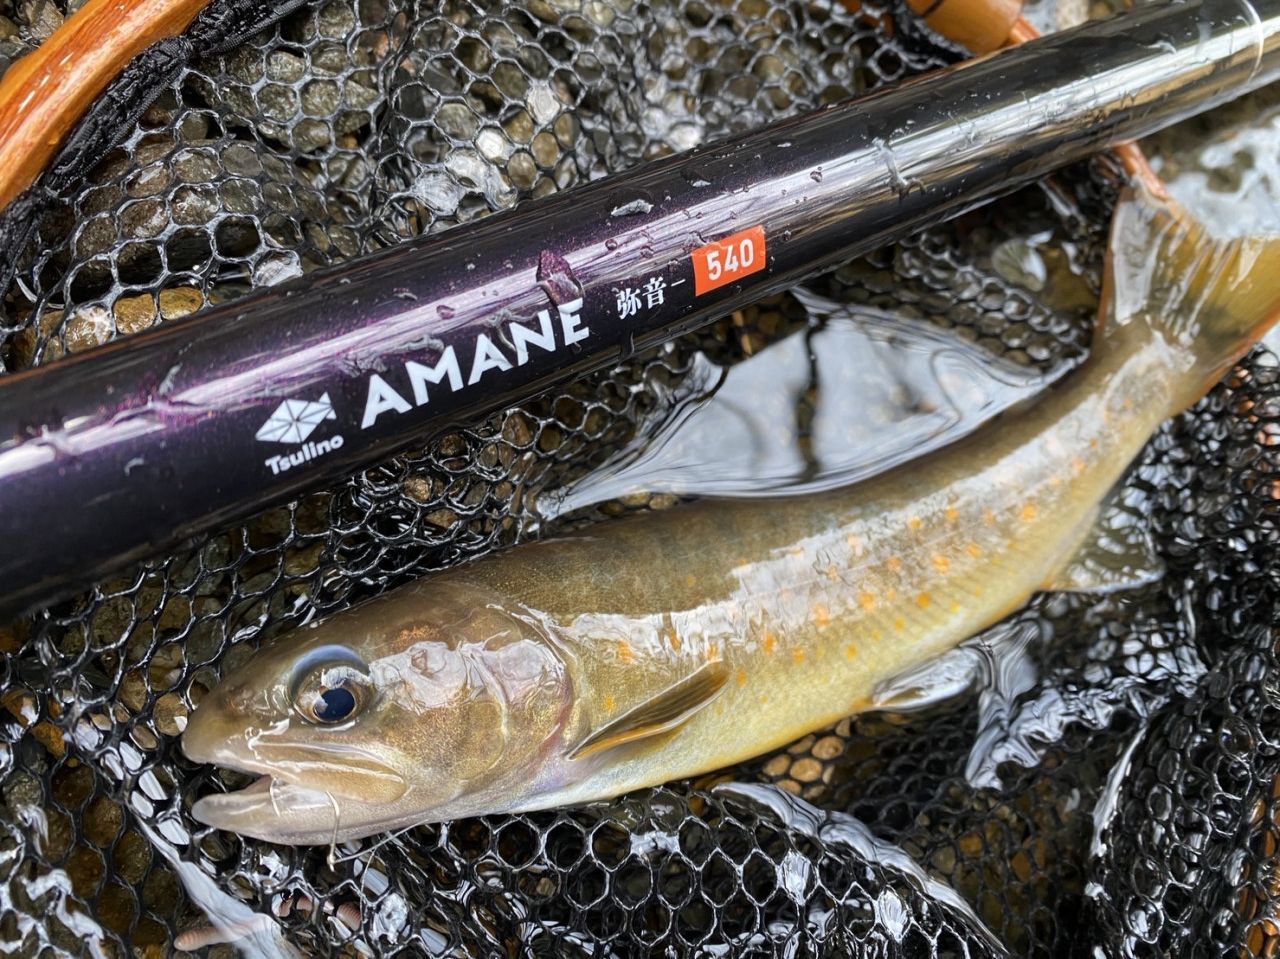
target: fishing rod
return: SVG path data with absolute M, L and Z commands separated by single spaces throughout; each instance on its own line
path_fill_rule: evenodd
M 125 564 L 349 474 L 458 423 L 504 407 L 710 321 L 857 254 L 863 254 L 1118 142 L 1139 137 L 1262 85 L 1280 74 L 1280 0 L 1193 0 L 1155 5 L 1054 35 L 609 178 L 316 273 L 0 382 L 0 576 L 9 613 L 88 583 Z

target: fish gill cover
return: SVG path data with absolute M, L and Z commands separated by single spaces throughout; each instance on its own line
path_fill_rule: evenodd
M 190 818 L 193 799 L 244 779 L 185 761 L 177 743 L 192 705 L 260 640 L 419 576 L 533 535 L 539 494 L 575 480 L 669 419 L 701 356 L 729 367 L 810 321 L 797 300 L 784 295 L 539 401 L 501 414 L 100 584 L 83 596 L 0 628 L 0 946 L 15 956 L 156 956 L 196 947 L 215 955 L 858 956 L 1269 954 L 1275 947 L 1280 757 L 1277 753 L 1276 437 L 1280 435 L 1280 392 L 1274 355 L 1258 349 L 1210 397 L 1155 436 L 1128 486 L 1129 499 L 1149 513 L 1168 575 L 1143 591 L 1100 597 L 1043 595 L 1014 617 L 1035 666 L 922 712 L 863 714 L 736 770 L 579 809 L 456 822 L 327 849 L 286 849 L 210 830 Z M 73 155 L 32 211 L 0 318 L 5 366 L 18 370 L 180 317 L 267 284 L 936 67 L 956 57 L 895 9 L 767 0 L 432 2 L 337 0 L 303 7 L 220 53 L 209 36 L 234 39 L 267 8 L 244 0 L 211 7 L 202 43 L 174 48 L 161 93 L 132 121 L 128 89 L 94 113 L 95 124 L 128 121 L 121 144 L 96 163 Z M 811 287 L 825 299 L 943 325 L 1000 356 L 1054 374 L 1086 354 L 1115 179 L 1103 158 L 819 278 Z M 41 41 L 68 11 L 55 0 L 32 0 L 0 15 L 0 56 L 11 59 Z M 672 494 L 606 502 L 589 519 L 668 506 Z M 303 434 L 322 409 L 283 410 L 262 428 Z

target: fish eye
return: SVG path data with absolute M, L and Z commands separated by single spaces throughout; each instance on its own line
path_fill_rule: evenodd
M 293 697 L 294 708 L 305 721 L 318 725 L 335 725 L 357 715 L 369 698 L 370 684 L 366 675 L 347 662 L 331 663 L 319 664 L 305 674 L 297 684 Z

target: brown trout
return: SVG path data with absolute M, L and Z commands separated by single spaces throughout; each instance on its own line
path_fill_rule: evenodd
M 181 743 L 189 758 L 261 775 L 248 789 L 200 799 L 193 814 L 207 824 L 282 844 L 330 843 L 423 822 L 586 802 L 736 764 L 870 706 L 876 686 L 956 646 L 1021 606 L 1038 589 L 1116 587 L 1104 573 L 1117 565 L 1091 531 L 1110 493 L 1158 425 L 1202 397 L 1276 318 L 1280 303 L 1280 239 L 1212 240 L 1171 202 L 1130 193 L 1117 208 L 1094 348 L 1087 363 L 1031 405 L 1008 413 L 957 442 L 866 482 L 818 494 L 737 501 L 702 501 L 519 547 L 425 579 L 278 639 L 224 679 L 194 711 Z

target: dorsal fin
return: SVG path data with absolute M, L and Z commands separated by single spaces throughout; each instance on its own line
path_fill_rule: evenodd
M 693 673 L 590 733 L 569 751 L 568 758 L 574 759 L 625 743 L 671 731 L 682 724 L 712 701 L 724 689 L 728 676 L 728 671 L 723 662 L 718 660 L 705 664 Z

